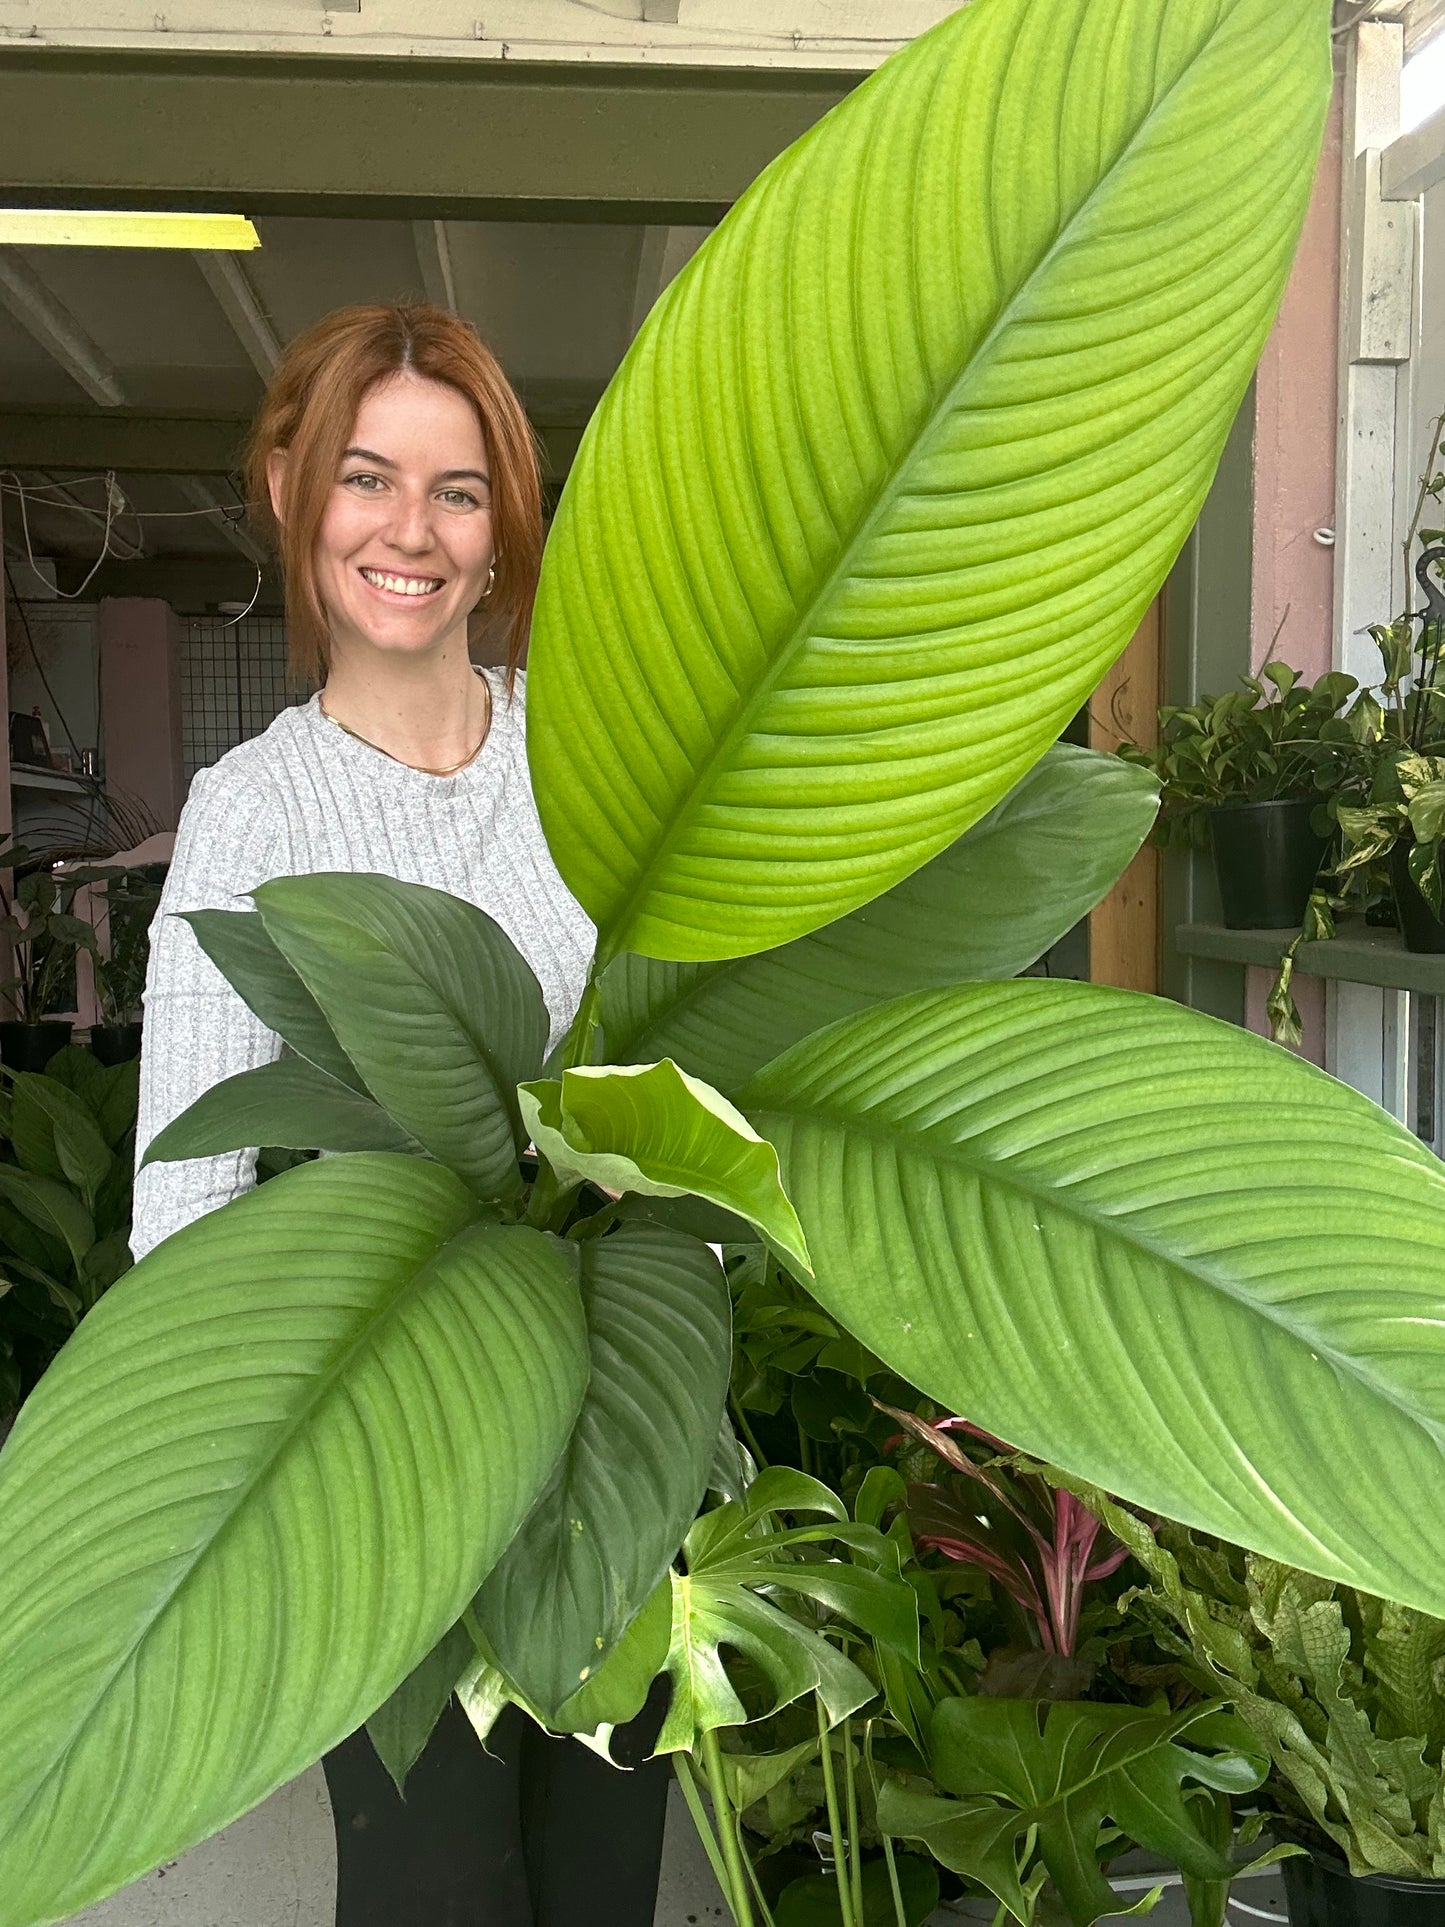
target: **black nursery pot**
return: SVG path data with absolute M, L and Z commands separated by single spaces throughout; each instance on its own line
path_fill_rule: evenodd
M 69 1042 L 73 1026 L 69 1021 L 44 1020 L 37 1023 L 0 1022 L 0 1062 L 13 1071 L 42 1072 L 52 1057 Z
M 139 1022 L 117 1025 L 98 1025 L 90 1027 L 89 1044 L 91 1052 L 102 1065 L 111 1066 L 140 1057 L 143 1029 Z
M 1390 853 L 1390 869 L 1397 914 L 1406 949 L 1413 953 L 1445 953 L 1445 923 L 1435 914 L 1410 875 L 1408 861 L 1413 842 L 1406 837 L 1396 842 Z
M 1281 1864 L 1291 1927 L 1439 1927 L 1445 1920 L 1445 1881 L 1419 1880 L 1380 1875 L 1354 1877 L 1343 1862 L 1318 1852 L 1287 1858 Z
M 1208 824 L 1225 926 L 1232 929 L 1285 929 L 1299 926 L 1329 841 L 1310 826 L 1315 803 L 1310 799 L 1287 799 L 1263 802 L 1222 804 L 1209 809 Z

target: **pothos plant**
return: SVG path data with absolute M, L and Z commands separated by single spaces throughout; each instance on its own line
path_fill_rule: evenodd
M 841 1326 L 941 1406 L 1146 1508 L 1426 1610 L 1441 1610 L 1441 1258 L 1445 1170 L 1370 1103 L 1255 1038 L 1147 997 L 1010 975 L 1109 881 L 1153 814 L 1149 778 L 1045 752 L 1132 634 L 1191 527 L 1280 299 L 1313 174 L 1330 87 L 1328 0 L 978 0 L 900 53 L 764 173 L 660 300 L 589 426 L 553 528 L 536 609 L 527 727 L 539 809 L 558 867 L 599 930 L 591 982 L 551 1075 L 537 985 L 495 925 L 463 903 L 375 878 L 283 878 L 197 933 L 291 1054 L 208 1097 L 155 1155 L 294 1140 L 333 1150 L 176 1234 L 106 1294 L 24 1409 L 0 1461 L 0 1923 L 57 1920 L 225 1824 L 374 1713 L 457 1628 L 542 1715 L 592 1724 L 655 1614 L 694 1661 L 690 1743 L 738 1722 L 742 1709 L 706 1656 L 708 1597 L 684 1542 L 707 1478 L 728 1376 L 727 1298 L 708 1246 L 659 1222 L 573 1223 L 581 1180 L 662 1203 L 695 1197 L 749 1220 Z M 1033 781 L 1069 791 L 1009 855 L 997 832 Z

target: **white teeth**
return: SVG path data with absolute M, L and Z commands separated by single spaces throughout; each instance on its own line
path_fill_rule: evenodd
M 367 581 L 374 586 L 396 593 L 412 596 L 428 595 L 437 591 L 442 585 L 440 580 L 433 578 L 412 578 L 388 574 L 372 569 L 363 568 L 359 571 Z

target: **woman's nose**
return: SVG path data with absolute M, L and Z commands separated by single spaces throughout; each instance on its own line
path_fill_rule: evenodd
M 434 546 L 430 499 L 422 494 L 412 496 L 403 493 L 398 500 L 388 535 L 394 545 L 410 553 L 422 552 Z

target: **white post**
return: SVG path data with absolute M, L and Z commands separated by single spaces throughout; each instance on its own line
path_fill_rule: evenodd
M 1398 605 L 1402 483 L 1397 430 L 1416 333 L 1415 268 L 1419 221 L 1419 204 L 1381 201 L 1381 152 L 1399 136 L 1404 26 L 1375 20 L 1356 27 L 1346 43 L 1340 354 L 1334 664 L 1368 683 L 1378 682 L 1381 664 L 1366 625 L 1389 620 Z M 1335 1074 L 1403 1119 L 1406 1108 L 1409 1028 L 1405 994 L 1333 981 L 1326 990 L 1326 1063 Z

